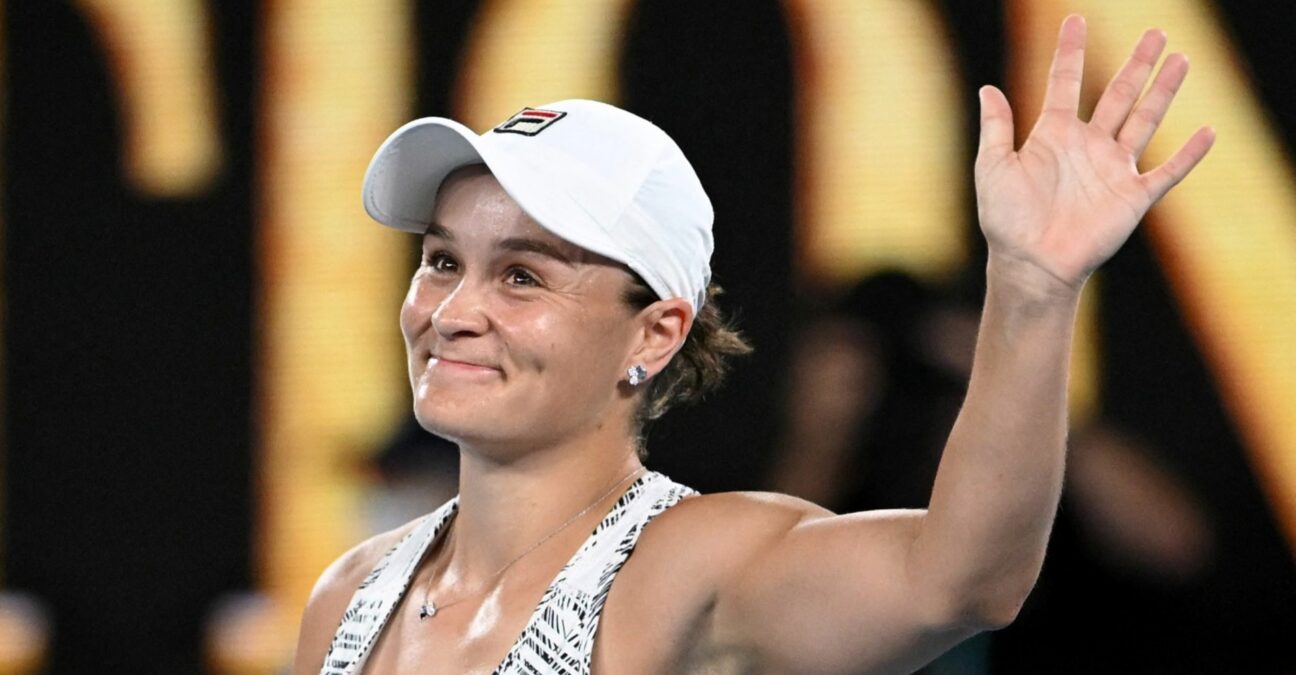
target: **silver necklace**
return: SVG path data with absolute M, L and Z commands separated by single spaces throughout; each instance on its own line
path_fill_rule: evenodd
M 487 589 L 497 579 L 514 564 L 527 555 L 561 532 L 590 510 L 609 496 L 618 487 L 645 467 L 636 468 L 616 482 L 594 501 L 571 517 L 557 528 L 507 563 L 484 583 L 483 587 L 452 601 L 440 604 L 430 599 L 432 580 L 428 582 L 419 614 L 420 621 L 436 615 L 441 610 L 475 596 Z

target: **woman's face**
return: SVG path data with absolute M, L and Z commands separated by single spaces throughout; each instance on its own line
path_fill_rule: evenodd
M 580 248 L 546 231 L 520 209 L 483 166 L 457 170 L 442 186 L 431 225 L 423 240 L 421 264 L 413 277 L 401 314 L 416 416 L 423 426 L 445 437 L 475 445 L 529 447 L 628 421 L 631 402 L 617 386 L 630 362 L 642 329 L 622 297 L 632 278 L 619 264 Z

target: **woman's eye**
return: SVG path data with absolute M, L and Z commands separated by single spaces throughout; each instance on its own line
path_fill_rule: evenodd
M 454 271 L 457 267 L 457 263 L 450 256 L 443 252 L 436 252 L 426 256 L 426 264 L 435 271 L 442 272 Z
M 509 282 L 515 285 L 528 286 L 534 286 L 538 285 L 538 280 L 530 272 L 523 268 L 517 267 L 511 267 L 507 272 L 507 278 Z

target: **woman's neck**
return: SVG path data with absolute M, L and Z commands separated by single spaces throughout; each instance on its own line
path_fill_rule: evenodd
M 468 444 L 461 444 L 460 493 L 459 509 L 452 527 L 453 545 L 449 547 L 446 574 L 467 585 L 486 584 L 499 570 L 524 555 L 540 555 L 540 550 L 587 532 L 602 517 L 642 468 L 634 441 L 624 435 L 614 438 L 599 438 L 605 434 L 595 434 L 590 437 L 534 450 L 504 463 Z M 534 554 L 527 550 L 551 536 Z M 554 532 L 565 525 L 561 533 Z

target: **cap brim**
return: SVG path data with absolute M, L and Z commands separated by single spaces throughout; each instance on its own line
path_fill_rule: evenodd
M 390 135 L 374 155 L 366 172 L 363 188 L 363 203 L 368 214 L 380 223 L 401 230 L 420 233 L 429 225 L 439 186 L 451 172 L 460 167 L 486 162 L 476 146 L 477 137 L 471 130 L 452 120 L 434 117 L 416 120 L 403 126 Z
M 382 224 L 408 232 L 423 233 L 432 219 L 438 191 L 448 175 L 458 168 L 474 164 L 485 164 L 513 200 L 540 225 L 562 239 L 601 255 L 623 262 L 642 274 L 641 265 L 624 251 L 597 221 L 575 201 L 559 183 L 551 179 L 552 167 L 534 166 L 524 158 L 494 146 L 463 125 L 447 118 L 429 117 L 410 122 L 393 133 L 376 152 L 366 172 L 363 189 L 363 203 L 369 215 Z

